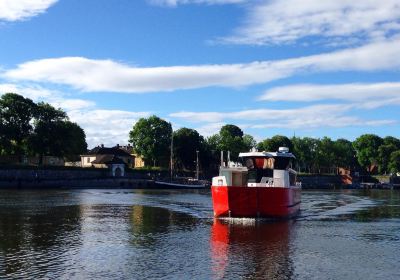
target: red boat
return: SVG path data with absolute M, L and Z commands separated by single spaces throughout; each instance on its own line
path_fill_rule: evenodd
M 296 181 L 297 172 L 290 168 L 295 157 L 286 147 L 281 147 L 278 152 L 256 152 L 240 153 L 239 156 L 243 164 L 233 164 L 228 161 L 227 167 L 222 163 L 219 176 L 213 178 L 211 187 L 214 213 L 215 217 L 282 218 L 286 218 L 294 216 L 299 213 L 301 200 L 301 183 Z

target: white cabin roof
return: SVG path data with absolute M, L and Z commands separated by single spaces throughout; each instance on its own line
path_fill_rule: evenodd
M 264 157 L 268 158 L 275 157 L 284 157 L 295 158 L 295 156 L 291 153 L 287 152 L 283 153 L 279 152 L 268 152 L 262 151 L 264 152 L 253 152 L 239 153 L 239 157 Z

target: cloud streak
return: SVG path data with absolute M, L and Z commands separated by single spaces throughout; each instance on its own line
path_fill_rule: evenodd
M 194 4 L 201 4 L 214 5 L 231 4 L 235 4 L 247 2 L 249 0 L 148 0 L 149 3 L 156 5 L 164 6 L 175 7 L 179 5 Z
M 358 108 L 353 104 L 346 105 L 340 104 L 332 104 L 330 105 L 316 105 L 293 109 L 265 109 L 247 110 L 236 112 L 179 112 L 170 114 L 170 117 L 193 122 L 207 123 L 214 128 L 215 124 L 234 122 L 244 122 L 252 123 L 245 126 L 248 128 L 260 129 L 269 128 L 311 129 L 323 127 L 338 127 L 361 126 L 377 126 L 394 124 L 398 121 L 389 119 L 365 120 L 358 117 L 347 115 L 350 111 Z M 202 129 L 207 130 L 207 125 L 203 125 Z
M 2 0 L 0 3 L 0 21 L 18 21 L 25 20 L 43 13 L 51 6 L 55 4 L 59 0 Z
M 78 123 L 85 131 L 86 135 L 86 140 L 89 146 L 92 147 L 100 144 L 104 144 L 108 146 L 113 146 L 117 144 L 127 144 L 129 132 L 138 119 L 142 117 L 146 117 L 150 116 L 150 112 L 134 112 L 118 110 L 110 110 L 95 109 L 91 110 L 77 110 L 69 111 L 68 114 L 71 120 Z
M 351 71 L 369 71 L 396 70 L 400 68 L 400 40 L 391 40 L 389 41 L 370 44 L 360 47 L 316 55 L 273 61 L 265 61 L 242 64 L 228 64 L 158 67 L 135 67 L 109 60 L 96 60 L 80 57 L 67 57 L 36 60 L 23 63 L 16 68 L 4 72 L 2 76 L 7 79 L 32 81 L 67 85 L 85 92 L 108 92 L 141 93 L 212 87 L 225 87 L 234 88 L 266 83 L 298 74 L 304 74 L 320 72 Z
M 345 101 L 353 103 L 357 103 L 359 107 L 370 108 L 375 108 L 387 105 L 393 105 L 400 104 L 400 83 L 394 82 L 388 83 L 361 83 L 341 84 L 327 85 L 305 84 L 286 86 L 273 88 L 265 92 L 259 99 L 267 101 L 281 101 L 304 102 L 309 102 L 327 100 L 336 100 Z
M 400 31 L 400 6 L 398 0 L 387 0 L 383 1 L 367 0 L 358 1 L 348 0 L 325 1 L 315 0 L 272 0 L 270 1 L 261 1 L 257 4 L 249 8 L 247 18 L 244 24 L 235 31 L 233 35 L 222 40 L 229 43 L 263 45 L 292 43 L 301 39 L 319 36 L 329 44 L 338 44 L 382 40 Z
M 85 109 L 90 108 L 95 106 L 95 102 L 88 100 L 81 99 L 75 98 L 71 98 L 66 94 L 56 90 L 52 90 L 36 85 L 21 85 L 6 83 L 0 85 L 0 95 L 6 93 L 15 93 L 20 94 L 26 98 L 29 98 L 36 102 L 44 101 L 50 104 L 57 108 L 61 108 L 68 111 L 69 110 Z

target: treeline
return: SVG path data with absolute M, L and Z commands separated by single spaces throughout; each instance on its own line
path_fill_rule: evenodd
M 77 160 L 77 155 L 87 151 L 87 146 L 85 134 L 82 128 L 75 123 L 69 121 L 67 114 L 61 109 L 57 109 L 47 103 L 40 102 L 36 103 L 30 99 L 14 93 L 6 93 L 0 97 L 0 155 L 33 156 L 40 156 L 40 164 L 44 155 L 48 155 L 66 158 L 68 160 Z
M 296 169 L 301 172 L 314 173 L 335 173 L 339 167 L 355 170 L 362 170 L 368 172 L 376 172 L 381 174 L 400 172 L 400 140 L 390 136 L 384 138 L 371 134 L 360 135 L 354 142 L 344 139 L 333 140 L 327 137 L 319 139 L 306 137 L 302 138 L 298 137 L 289 137 L 277 135 L 257 143 L 251 135 L 244 134 L 238 126 L 228 124 L 222 127 L 218 134 L 205 138 L 194 129 L 184 128 L 173 131 L 171 124 L 154 115 L 148 118 L 141 118 L 133 127 L 129 134 L 129 140 L 132 144 L 136 153 L 144 157 L 146 164 L 157 166 L 168 166 L 170 157 L 171 139 L 173 144 L 173 160 L 175 168 L 183 170 L 194 170 L 196 163 L 196 151 L 199 151 L 199 159 L 202 170 L 217 168 L 220 160 L 220 151 L 231 151 L 231 160 L 237 160 L 238 153 L 255 148 L 260 151 L 277 151 L 280 146 L 287 146 L 297 157 Z

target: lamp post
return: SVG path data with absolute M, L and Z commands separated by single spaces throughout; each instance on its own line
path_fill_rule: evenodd
M 200 151 L 196 150 L 196 180 L 199 180 L 199 152 Z

